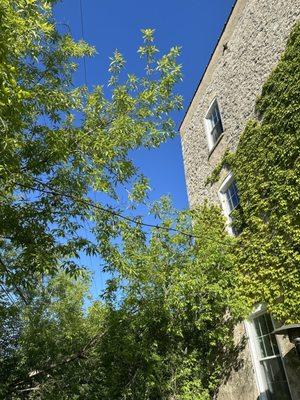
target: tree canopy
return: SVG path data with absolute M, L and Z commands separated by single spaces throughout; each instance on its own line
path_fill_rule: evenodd
M 75 42 L 69 34 L 60 33 L 52 16 L 53 2 L 38 0 L 1 0 L 0 6 L 1 24 L 1 94 L 0 107 L 1 135 L 0 139 L 1 203 L 0 207 L 1 275 L 6 284 L 13 292 L 26 298 L 26 285 L 35 284 L 35 279 L 44 274 L 55 274 L 60 268 L 74 273 L 78 267 L 76 260 L 80 251 L 92 253 L 97 251 L 92 242 L 80 234 L 80 229 L 85 219 L 104 226 L 107 236 L 112 234 L 113 226 L 118 220 L 118 187 L 124 184 L 131 193 L 129 199 L 142 198 L 148 186 L 146 178 L 141 175 L 130 158 L 130 152 L 141 147 L 155 147 L 176 133 L 169 113 L 181 107 L 181 97 L 173 92 L 174 85 L 181 79 L 181 68 L 176 61 L 180 50 L 176 46 L 160 58 L 156 57 L 157 49 L 154 42 L 152 29 L 143 30 L 144 44 L 137 50 L 145 64 L 145 74 L 141 78 L 124 72 L 125 60 L 117 50 L 111 59 L 110 68 L 109 93 L 100 85 L 89 91 L 84 87 L 73 87 L 72 76 L 77 67 L 76 58 L 92 55 L 95 50 L 82 41 Z M 97 208 L 94 204 L 92 193 L 99 194 L 97 202 Z

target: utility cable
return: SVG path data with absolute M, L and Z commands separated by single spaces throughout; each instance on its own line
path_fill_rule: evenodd
M 81 28 L 81 35 L 83 41 L 84 39 L 84 26 L 83 11 L 83 7 L 82 0 L 78 0 L 80 1 L 80 10 Z M 86 56 L 84 55 L 83 59 L 84 71 L 85 84 L 87 87 L 87 75 L 86 60 Z
M 94 202 L 90 199 L 85 199 L 79 198 L 71 194 L 61 192 L 55 189 L 48 184 L 37 179 L 33 178 L 35 182 L 44 189 L 38 188 L 42 193 L 51 194 L 57 196 L 68 198 L 74 201 L 85 205 L 92 208 L 109 214 L 139 226 L 147 227 L 169 232 L 173 232 L 181 234 L 191 239 L 193 238 L 200 239 L 202 238 L 195 235 L 175 228 L 162 226 L 162 225 L 153 224 L 140 221 L 133 217 L 126 216 L 117 211 Z M 15 182 L 18 186 L 28 189 L 36 190 L 36 188 L 32 186 L 26 185 L 19 182 Z

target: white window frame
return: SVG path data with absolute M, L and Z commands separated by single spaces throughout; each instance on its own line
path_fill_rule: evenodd
M 225 215 L 227 222 L 227 229 L 230 234 L 234 236 L 234 231 L 231 225 L 232 223 L 232 219 L 230 215 L 232 211 L 229 206 L 226 194 L 226 192 L 230 185 L 233 183 L 234 179 L 232 172 L 229 172 L 229 173 L 224 180 L 221 185 L 218 192 L 220 202 L 222 207 L 223 213 Z
M 244 320 L 244 324 L 249 343 L 252 362 L 254 368 L 255 376 L 256 381 L 259 392 L 259 400 L 268 400 L 266 393 L 268 387 L 262 368 L 260 361 L 261 359 L 259 354 L 259 350 L 257 342 L 254 324 L 254 319 L 268 312 L 264 304 L 259 304 L 253 311 L 247 320 Z M 287 373 L 284 362 L 282 356 L 282 350 L 276 336 L 277 345 L 282 362 L 284 371 L 286 376 L 287 382 L 292 400 L 294 400 L 292 392 L 290 386 Z M 274 326 L 274 321 L 271 314 L 270 316 Z M 272 356 L 267 358 L 273 358 Z
M 211 132 L 212 132 L 211 117 L 212 111 L 216 104 L 220 115 L 220 119 L 223 127 L 222 117 L 219 105 L 217 98 L 214 98 L 210 104 L 208 110 L 204 119 L 204 122 L 207 139 L 209 151 L 211 151 L 216 145 L 219 141 L 223 134 L 223 131 L 221 134 L 218 139 L 214 143 L 213 138 Z

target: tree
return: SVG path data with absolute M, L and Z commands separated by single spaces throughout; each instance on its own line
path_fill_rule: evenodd
M 158 60 L 156 54 L 158 50 L 153 41 L 153 30 L 143 30 L 144 44 L 138 51 L 145 64 L 145 76 L 141 77 L 123 73 L 125 61 L 117 50 L 111 60 L 110 69 L 111 77 L 109 82 L 110 94 L 105 96 L 106 90 L 101 86 L 96 86 L 91 93 L 84 87 L 73 87 L 72 76 L 77 67 L 74 60 L 79 57 L 91 56 L 95 50 L 82 41 L 74 42 L 70 35 L 59 32 L 52 15 L 52 8 L 56 1 L 36 0 L 0 0 L 1 28 L 0 44 L 1 50 L 0 78 L 1 82 L 0 105 L 0 177 L 1 181 L 0 228 L 0 273 L 2 285 L 15 296 L 27 303 L 31 287 L 44 275 L 54 275 L 60 270 L 75 273 L 79 266 L 77 260 L 81 252 L 96 253 L 97 249 L 92 241 L 82 235 L 80 229 L 87 220 L 98 221 L 105 220 L 105 231 L 109 234 L 109 225 L 113 225 L 119 214 L 118 197 L 118 186 L 125 185 L 132 189 L 131 197 L 142 197 L 148 186 L 146 178 L 139 174 L 128 153 L 140 147 L 156 147 L 174 134 L 174 125 L 169 115 L 172 111 L 181 107 L 181 97 L 173 93 L 174 86 L 181 78 L 181 67 L 175 62 L 180 51 L 176 46 Z M 93 202 L 91 193 L 97 193 L 98 200 L 104 193 L 109 200 Z
M 14 377 L 3 375 L 3 380 L 9 378 L 12 391 L 26 389 L 28 374 L 33 373 L 32 366 L 41 372 L 44 365 L 59 365 L 59 355 L 44 326 L 43 312 L 50 305 L 40 289 L 63 271 L 73 276 L 81 275 L 79 259 L 82 252 L 98 254 L 98 247 L 93 240 L 82 235 L 82 226 L 89 220 L 98 231 L 103 228 L 101 248 L 114 234 L 114 226 L 121 219 L 118 201 L 118 188 L 124 184 L 131 191 L 129 200 L 142 199 L 148 186 L 146 178 L 141 175 L 130 158 L 130 153 L 141 147 L 153 148 L 175 134 L 174 127 L 170 114 L 181 107 L 181 96 L 175 94 L 173 88 L 181 78 L 181 67 L 177 63 L 179 48 L 175 47 L 158 59 L 151 28 L 143 31 L 144 44 L 137 51 L 145 63 L 145 74 L 141 77 L 124 73 L 125 60 L 117 50 L 111 59 L 109 87 L 97 86 L 91 92 L 85 87 L 73 87 L 72 76 L 77 67 L 76 58 L 93 55 L 94 49 L 82 41 L 76 43 L 71 36 L 60 31 L 53 18 L 52 11 L 55 1 L 37 0 L 0 0 L 1 31 L 0 38 L 0 199 L 0 239 L 1 341 L 6 347 L 1 354 L 3 364 Z M 35 344 L 39 349 L 41 344 L 25 318 L 27 312 L 37 318 L 39 333 L 51 351 L 46 359 L 35 351 L 30 365 L 29 356 Z M 58 340 L 59 345 L 69 358 L 72 348 Z M 38 382 L 46 374 L 42 372 L 31 376 Z M 132 217 L 133 225 L 141 221 Z M 93 193 L 98 199 L 96 203 L 93 199 Z M 17 369 L 12 366 L 22 362 Z M 79 318 L 77 328 L 82 325 Z
M 233 341 L 233 328 L 237 320 L 230 315 L 230 310 L 236 310 L 237 305 L 232 302 L 232 291 L 235 285 L 235 277 L 232 266 L 232 250 L 233 242 L 224 229 L 224 221 L 218 208 L 205 206 L 191 212 L 176 213 L 171 207 L 167 198 L 152 207 L 152 213 L 159 218 L 165 230 L 154 228 L 149 237 L 138 227 L 119 228 L 124 241 L 117 243 L 111 240 L 110 247 L 104 249 L 103 255 L 113 276 L 107 294 L 107 304 L 111 304 L 110 320 L 107 326 L 109 330 L 101 343 L 101 356 L 103 361 L 105 382 L 107 386 L 107 399 L 159 399 L 172 400 L 208 399 L 217 390 L 220 380 L 224 378 L 236 361 L 236 355 L 240 344 L 235 345 Z M 174 234 L 167 230 L 171 227 L 178 229 Z M 193 232 L 194 238 L 185 233 Z
M 18 318 L 22 326 L 18 340 L 18 345 L 6 359 L 12 366 L 6 370 L 5 384 L 1 386 L 3 397 L 18 399 L 24 398 L 53 400 L 64 399 L 116 399 L 208 400 L 235 362 L 239 346 L 233 342 L 233 328 L 237 320 L 228 312 L 236 306 L 231 299 L 235 281 L 231 251 L 233 242 L 224 229 L 224 221 L 218 209 L 206 205 L 196 211 L 179 213 L 173 210 L 166 198 L 154 205 L 151 212 L 160 219 L 162 228 L 146 233 L 139 227 L 118 225 L 123 241 L 110 240 L 110 257 L 106 260 L 113 277 L 107 289 L 105 303 L 95 302 L 85 310 L 84 301 L 88 286 L 88 277 L 84 276 L 76 281 L 64 273 L 38 286 L 30 305 L 20 305 Z M 192 239 L 186 232 L 193 233 L 197 239 Z M 176 227 L 176 232 L 169 232 L 169 227 Z
M 99 302 L 94 302 L 87 310 L 85 306 L 90 280 L 87 274 L 76 280 L 65 273 L 60 273 L 49 281 L 45 282 L 35 289 L 34 299 L 29 305 L 20 304 L 16 314 L 21 328 L 19 332 L 17 344 L 7 352 L 1 361 L 1 376 L 0 393 L 2 398 L 9 399 L 32 398 L 63 399 L 84 397 L 89 388 L 89 380 L 92 375 L 94 385 L 97 380 L 94 369 L 99 363 L 99 359 L 94 356 L 95 346 L 105 333 L 104 321 L 105 317 L 105 306 Z

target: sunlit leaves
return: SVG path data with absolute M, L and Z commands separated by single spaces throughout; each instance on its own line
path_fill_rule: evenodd
M 53 2 L 16 0 L 12 1 L 5 0 L 0 4 L 2 19 L 0 76 L 1 80 L 0 101 L 0 114 L 1 144 L 0 150 L 1 194 L 6 200 L 1 211 L 0 228 L 2 236 L 9 239 L 7 245 L 15 251 L 15 262 L 10 258 L 9 268 L 21 284 L 22 276 L 33 279 L 36 273 L 51 272 L 51 263 L 55 274 L 59 265 L 68 266 L 68 271 L 76 271 L 76 256 L 89 248 L 89 244 L 83 245 L 83 225 L 92 219 L 104 229 L 93 209 L 87 206 L 90 201 L 90 190 L 110 196 L 107 203 L 119 201 L 118 189 L 123 184 L 130 195 L 128 199 L 131 205 L 133 199 L 143 200 L 149 186 L 134 165 L 129 154 L 141 146 L 156 147 L 176 133 L 169 113 L 181 107 L 181 97 L 173 93 L 173 89 L 180 78 L 180 69 L 174 60 L 180 54 L 172 49 L 163 63 L 172 78 L 167 82 L 162 69 L 154 67 L 160 63 L 154 43 L 153 29 L 143 30 L 145 63 L 153 63 L 153 74 L 141 77 L 125 72 L 125 58 L 116 50 L 111 59 L 109 70 L 111 76 L 108 90 L 99 84 L 89 91 L 86 87 L 73 88 L 72 75 L 77 66 L 76 58 L 94 55 L 95 49 L 82 41 L 75 42 L 70 35 L 61 32 L 52 15 Z M 25 245 L 20 238 L 26 236 L 28 221 L 23 221 L 30 214 L 32 230 L 38 238 Z M 103 219 L 109 226 L 111 216 Z M 104 208 L 112 206 L 104 203 Z
M 249 312 L 255 303 L 266 303 L 274 318 L 287 323 L 298 322 L 300 317 L 299 311 L 300 293 L 299 267 L 300 207 L 299 155 L 300 149 L 300 76 L 299 69 L 300 57 L 300 27 L 299 22 L 292 32 L 285 51 L 277 66 L 267 80 L 262 89 L 262 94 L 256 105 L 259 121 L 249 121 L 242 135 L 236 153 L 225 160 L 232 169 L 239 188 L 242 208 L 236 214 L 236 218 L 243 231 L 237 241 L 236 252 L 236 269 L 239 279 L 236 294 L 246 307 L 245 313 Z
M 232 252 L 233 241 L 224 230 L 224 221 L 218 208 L 205 206 L 191 212 L 178 213 L 173 209 L 169 199 L 165 197 L 153 205 L 150 213 L 159 219 L 159 224 L 166 230 L 153 228 L 150 237 L 146 236 L 138 223 L 134 225 L 124 222 L 114 228 L 121 233 L 121 241 L 111 241 L 109 246 L 102 249 L 102 256 L 106 260 L 107 268 L 115 277 L 107 288 L 106 297 L 116 308 L 115 313 L 120 312 L 125 326 L 119 324 L 119 329 L 111 332 L 111 337 L 117 337 L 120 344 L 115 356 L 122 365 L 129 365 L 140 378 L 125 386 L 119 383 L 126 379 L 126 371 L 116 365 L 109 369 L 110 385 L 118 391 L 117 398 L 127 393 L 128 398 L 168 398 L 173 396 L 184 399 L 196 399 L 203 400 L 216 390 L 224 367 L 224 361 L 235 348 L 232 338 L 232 330 L 236 320 L 228 316 L 228 310 L 237 311 L 232 294 L 235 282 Z M 141 360 L 146 369 L 138 369 L 136 360 Z M 106 352 L 113 356 L 107 340 Z M 187 232 L 193 233 L 198 239 L 190 237 Z M 173 233 L 168 229 L 176 227 L 177 232 Z M 110 397 L 115 394 L 109 389 Z M 156 376 L 155 381 L 149 370 Z M 224 324 L 225 314 L 228 322 Z M 126 391 L 130 388 L 130 394 Z

